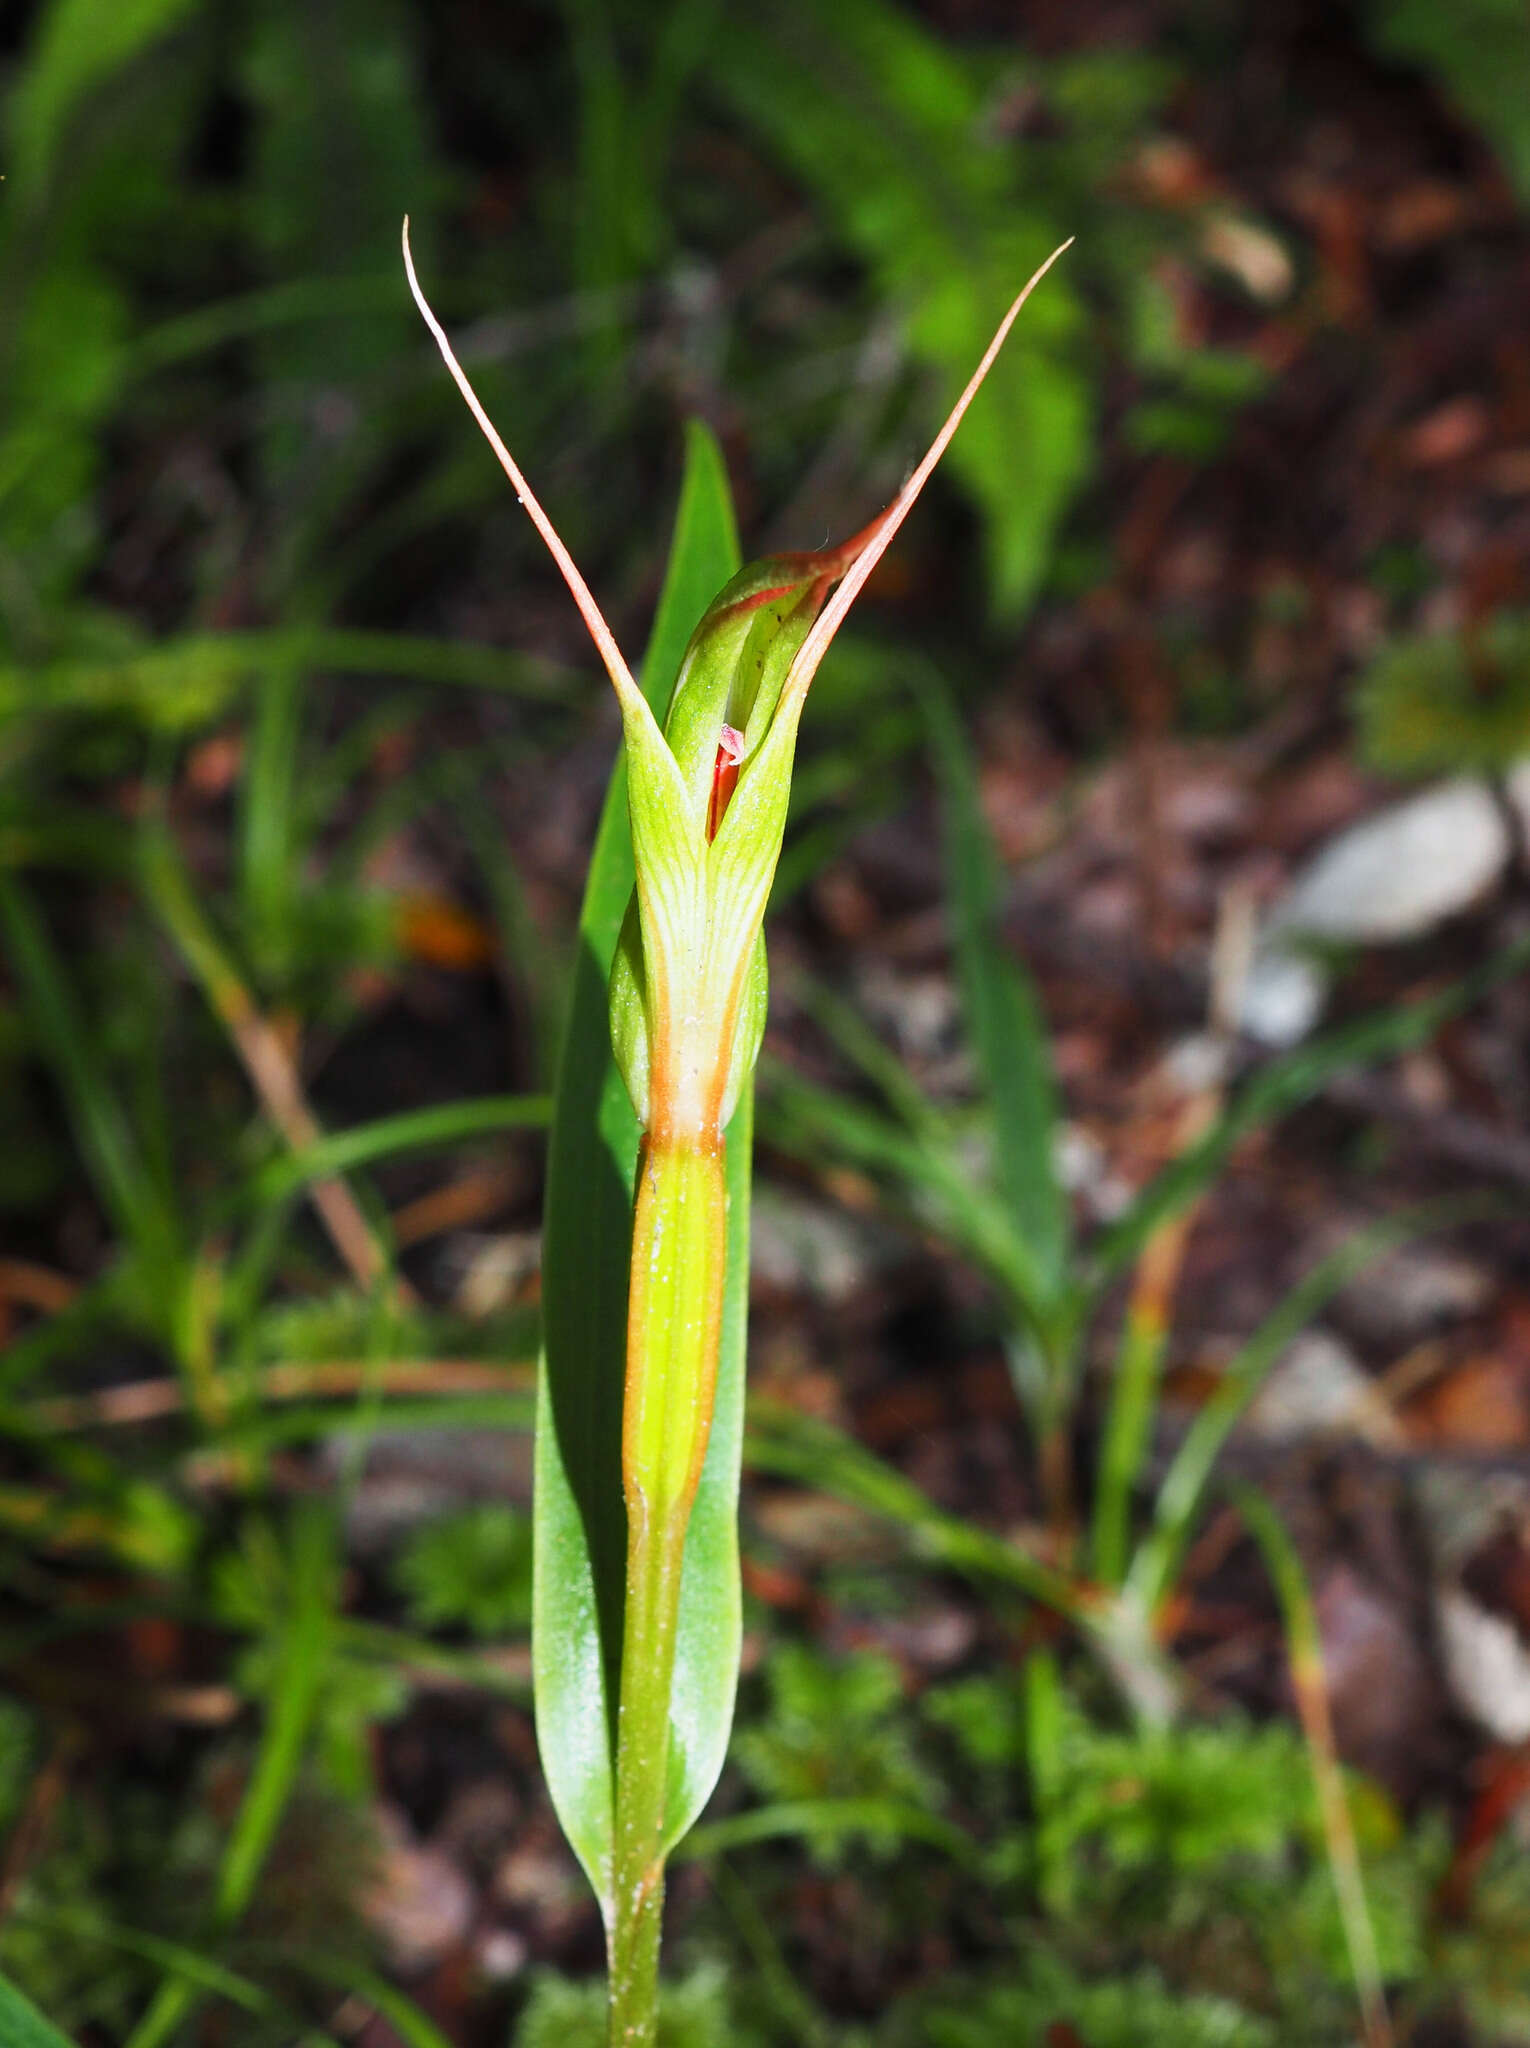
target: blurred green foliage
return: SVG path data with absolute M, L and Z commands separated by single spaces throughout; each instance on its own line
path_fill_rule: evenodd
M 1207 389 L 1212 357 L 1155 344 L 1148 256 L 1178 231 L 1116 193 L 1117 174 L 1159 118 L 1175 73 L 1162 57 L 1124 50 L 1027 60 L 943 44 L 891 0 L 857 0 L 830 20 L 785 0 L 724 25 L 717 6 L 690 0 L 661 11 L 570 0 L 563 50 L 542 25 L 526 34 L 578 118 L 572 146 L 556 98 L 507 91 L 519 151 L 538 150 L 538 184 L 507 237 L 463 239 L 466 172 L 433 149 L 426 80 L 457 61 L 440 25 L 405 7 L 276 4 L 247 17 L 214 0 L 117 7 L 95 0 L 55 0 L 41 11 L 5 99 L 12 167 L 0 238 L 0 386 L 10 427 L 0 458 L 0 518 L 9 642 L 30 659 L 80 645 L 96 607 L 66 615 L 105 537 L 92 499 L 107 428 L 138 457 L 181 583 L 178 626 L 227 602 L 233 578 L 246 608 L 312 619 L 355 594 L 403 541 L 493 501 L 497 482 L 474 450 L 436 448 L 426 471 L 400 490 L 398 460 L 419 439 L 421 355 L 396 271 L 397 222 L 409 210 L 432 269 L 431 216 L 456 215 L 447 296 L 498 317 L 474 356 L 490 403 L 539 468 L 576 392 L 604 451 L 648 394 L 620 353 L 650 309 L 632 291 L 668 278 L 681 386 L 707 376 L 721 342 L 779 488 L 847 395 L 850 439 L 829 442 L 840 467 L 875 447 L 882 491 L 965 376 L 1015 285 L 1070 232 L 1078 255 L 995 373 L 979 432 L 952 459 L 981 507 L 994 603 L 1011 616 L 1037 591 L 1059 521 L 1091 468 L 1102 348 L 1083 307 L 1085 281 L 1115 304 L 1149 371 Z M 791 238 L 742 297 L 718 275 L 754 228 L 767 181 L 786 173 L 807 202 Z M 713 109 L 757 138 L 763 157 L 716 182 L 696 170 L 721 144 Z M 797 382 L 815 350 L 823 399 L 789 398 L 779 331 L 792 292 Z M 524 335 L 514 325 L 528 286 L 580 294 Z M 608 549 L 635 506 L 625 480 L 596 544 Z M 507 82 L 496 50 L 467 89 L 480 96 Z M 361 532 L 357 517 L 390 474 L 392 503 Z M 595 445 L 580 428 L 562 460 L 587 474 Z M 492 519 L 486 542 L 528 552 L 509 519 Z M 587 500 L 570 515 L 575 537 L 603 514 Z M 861 345 L 870 308 L 898 316 Z M 556 351 L 565 322 L 589 347 Z M 447 410 L 431 380 L 431 418 Z
M 755 1790 L 766 1798 L 784 1802 L 832 1800 L 906 1802 L 915 1806 L 930 1805 L 938 1795 L 938 1784 L 916 1760 L 905 1729 L 895 1712 L 902 1690 L 898 1668 L 887 1659 L 866 1654 L 835 1664 L 799 1644 L 787 1643 L 773 1652 L 766 1672 L 770 1708 L 762 1724 L 739 1734 L 733 1746 L 733 1759 Z M 842 1858 L 844 1844 L 828 1824 L 812 1834 L 814 1856 L 831 1866 Z M 896 1836 L 872 1831 L 868 1839 L 876 1852 L 886 1857 L 897 1848 Z
M 1444 9 L 1425 0 L 1370 0 L 1369 17 L 1377 44 L 1385 53 L 1418 65 L 1439 82 L 1470 124 L 1479 129 L 1497 152 L 1522 201 L 1530 204 L 1530 42 L 1519 0 L 1459 0 Z
M 46 1853 L 29 1873 L 0 1937 L 0 1971 L 15 1977 L 44 2012 L 72 2037 L 90 2028 L 124 2040 L 150 2001 L 173 1953 L 212 1958 L 201 1909 L 222 1848 L 220 1821 L 248 1772 L 251 1758 L 240 1745 L 228 1745 L 207 1756 L 188 1797 L 180 1789 L 111 1779 L 81 1788 L 56 1819 Z M 284 1950 L 307 1946 L 319 1926 L 328 1956 L 360 1966 L 369 1945 L 357 1911 L 357 1892 L 377 1865 L 369 1819 L 354 1803 L 304 1781 L 287 1800 L 270 1876 L 257 1892 L 239 1945 L 224 1947 L 217 1961 L 256 1994 L 246 2008 L 234 2007 L 240 2039 L 252 2048 L 277 2048 L 312 2003 Z
M 1436 774 L 1503 773 L 1530 752 L 1530 614 L 1502 610 L 1474 630 L 1401 637 L 1372 661 L 1357 682 L 1355 701 L 1359 742 L 1365 759 L 1380 772 L 1404 777 Z
M 715 75 L 717 85 L 795 170 L 867 267 L 876 297 L 905 309 L 914 358 L 935 373 L 935 406 L 954 400 L 987 342 L 995 308 L 1058 242 L 1085 225 L 1067 215 L 1107 175 L 1155 107 L 1164 83 L 1157 67 L 1128 58 L 1076 59 L 1047 77 L 1068 141 L 1044 153 L 1050 175 L 1020 174 L 1022 158 L 1001 128 L 996 77 L 935 46 L 911 17 L 879 0 L 849 0 L 831 12 L 779 0 L 732 23 Z M 1000 609 L 1015 612 L 1035 592 L 1058 518 L 1090 465 L 1093 445 L 1091 380 L 1077 354 L 1083 310 L 1065 274 L 993 370 L 980 413 L 984 430 L 959 437 L 949 461 L 984 506 L 991 585 Z
M 514 2037 L 516 2048 L 603 2048 L 607 2037 L 605 1987 L 599 1983 L 572 1983 L 549 1971 L 537 1973 Z M 688 1976 L 666 1983 L 659 2033 L 660 2048 L 724 2048 L 726 2044 L 741 2038 L 731 2016 L 723 1972 L 715 1965 L 703 1965 Z
M 1037 1953 L 1023 1983 L 953 1985 L 918 2011 L 918 2031 L 903 2033 L 903 2040 L 927 2042 L 934 2048 L 996 2048 L 1000 2042 L 1045 2041 L 1054 2029 L 1065 2029 L 1064 2038 L 1086 2041 L 1093 2048 L 1273 2048 L 1277 2037 L 1271 2025 L 1218 1998 L 1177 1995 L 1150 1971 L 1104 1983 L 1074 1976 L 1054 1959 Z
M 459 1511 L 418 1531 L 395 1562 L 394 1578 L 407 1603 L 412 1622 L 422 1629 L 463 1629 L 475 1636 L 489 1638 L 528 1629 L 531 1615 L 531 1533 L 526 1518 L 507 1505 L 487 1501 Z
M 722 1922 L 692 1928 L 693 1952 L 715 1957 L 728 1922 L 760 1974 L 758 1995 L 741 1992 L 743 1966 L 734 1954 L 727 2004 L 707 1970 L 678 1986 L 677 2024 L 697 2025 L 699 2041 L 813 2042 L 893 2048 L 938 2041 L 964 2048 L 1044 2040 L 1048 2026 L 1068 2026 L 1093 2047 L 1177 2041 L 1333 2048 L 1354 2036 L 1349 1964 L 1321 1834 L 1310 1761 L 1293 1728 L 1251 1725 L 1236 1715 L 1186 1723 L 1171 1736 L 1122 1724 L 1086 1707 L 1071 1684 L 1048 1709 L 1030 1674 L 957 1679 L 902 1698 L 881 1659 L 866 1652 L 838 1664 L 778 1650 L 766 1689 L 745 1702 L 737 1763 L 767 1797 L 815 1788 L 820 1801 L 797 1808 L 806 1839 L 889 1951 L 947 1929 L 969 1962 L 900 2000 L 874 2025 L 837 2017 L 790 1988 L 793 1941 L 805 1912 L 800 1872 L 780 1842 L 726 1853 L 739 1870 L 715 1872 Z M 1349 1782 L 1384 1973 L 1403 2035 L 1465 1985 L 1486 2038 L 1514 2040 L 1524 1981 L 1504 1916 L 1523 1876 L 1509 1850 L 1496 1857 L 1464 1923 L 1437 1923 L 1430 1907 L 1450 1853 L 1446 1828 L 1433 1819 L 1408 1834 L 1382 1791 L 1356 1777 Z M 908 1840 L 896 1876 L 874 1878 L 884 1850 L 860 1790 L 881 1783 L 896 1742 L 900 1793 L 919 1771 L 947 1809 L 977 1818 L 986 1842 L 977 1892 Z M 551 2016 L 594 2026 L 596 1991 L 543 1979 L 532 1996 L 518 2048 Z M 750 1759 L 784 1749 L 810 1766 L 761 1779 Z
M 373 1729 L 408 1707 L 423 1669 L 503 1695 L 508 1681 L 471 1643 L 524 1625 L 525 1529 L 504 1505 L 478 1507 L 408 1539 L 394 1566 L 410 1634 L 356 1615 L 343 1524 L 375 1428 L 524 1427 L 528 1397 L 513 1375 L 458 1396 L 388 1390 L 385 1364 L 528 1359 L 535 1312 L 412 1299 L 390 1240 L 391 1161 L 428 1147 L 473 1164 L 542 1108 L 500 1090 L 541 1086 L 563 933 L 538 935 L 495 808 L 506 782 L 581 736 L 605 702 L 542 603 L 548 572 L 411 318 L 396 255 L 402 213 L 483 392 L 629 636 L 646 613 L 681 414 L 700 409 L 726 428 L 758 533 L 809 544 L 887 499 L 1023 276 L 1065 235 L 1079 240 L 1005 355 L 943 482 L 963 681 L 1007 659 L 1027 605 L 1110 567 L 1098 522 L 1081 518 L 1113 402 L 1130 448 L 1194 465 L 1215 454 L 1268 373 L 1239 349 L 1185 341 L 1163 262 L 1195 263 L 1202 212 L 1145 198 L 1133 167 L 1170 124 L 1196 39 L 1050 54 L 941 36 L 906 5 L 608 0 L 463 13 L 388 0 L 45 0 L 0 24 L 0 1150 L 0 1215 L 27 1257 L 67 1268 L 67 1300 L 20 1318 L 0 1359 L 0 1573 L 8 1696 L 0 1697 L 1 1963 L 58 2023 L 108 2041 L 171 2039 L 206 1999 L 230 2048 L 319 2039 L 339 1996 L 379 2003 L 357 1899 L 372 1867 Z M 910 1697 L 892 1661 L 779 1645 L 751 1692 L 722 1824 L 766 1810 L 807 1836 L 811 1882 L 842 1886 L 889 1955 L 944 1927 L 966 1972 L 875 2019 L 789 1986 L 803 1854 L 784 1834 L 718 1853 L 712 1955 L 670 1995 L 666 2041 L 1010 2042 L 1064 2021 L 1090 2042 L 1341 2042 L 1351 2026 L 1343 1953 L 1295 1738 L 1230 1720 L 1159 1735 L 1095 1712 L 1091 1677 L 1070 1675 L 1045 1729 L 1021 1683 L 971 1675 Z M 897 796 L 903 763 L 931 748 L 954 816 L 947 879 L 986 1124 L 943 1118 L 860 1033 L 854 1044 L 891 1115 L 845 1099 L 796 1107 L 973 1258 L 1004 1297 L 1018 1380 L 1054 1430 L 1074 1393 L 1073 1250 L 1054 1173 L 1050 1066 L 1032 990 L 996 940 L 997 871 L 950 714 L 916 711 L 884 646 L 863 639 L 822 679 L 786 891 Z M 493 965 L 535 1028 L 475 1019 L 471 1101 L 454 1042 L 423 1097 L 339 1105 L 343 1159 L 250 1092 L 248 1024 L 293 1050 L 297 1080 L 332 1082 L 410 972 L 428 914 Z M 1492 1863 L 1463 1925 L 1441 1931 L 1426 1910 L 1447 1854 L 1443 1828 L 1402 1835 L 1363 1797 L 1368 1880 L 1389 1976 L 1420 2011 L 1457 1986 L 1485 2027 L 1526 2039 L 1524 1859 Z M 1364 745 L 1399 773 L 1498 766 L 1524 743 L 1524 620 L 1505 613 L 1479 639 L 1401 642 L 1362 683 Z M 1378 46 L 1430 73 L 1530 190 L 1525 44 L 1517 0 L 1375 0 Z M 1227 1120 L 1093 1255 L 1102 1288 L 1256 1121 L 1317 1084 L 1319 1060 Z M 140 1622 L 166 1631 L 235 1717 L 214 1732 L 165 1731 L 130 1649 Z M 598 2037 L 598 1993 L 537 1977 L 520 2030 L 526 2048 Z M 489 933 L 422 912 L 396 860 L 404 825 L 425 836 Z M 1030 1560 L 916 1499 L 915 1521 L 944 1564 Z M 372 1262 L 350 1270 L 308 1200 L 343 1173 Z M 298 1500 L 287 1451 L 323 1441 L 337 1480 Z M 147 1388 L 148 1427 L 117 1426 L 101 1399 Z M 424 2044 L 431 2022 L 402 2000 L 396 2031 Z M 75 1654 L 110 1685 L 72 1692 Z M 41 1810 L 53 1762 L 70 1796 Z M 1382 565 L 1401 598 L 1422 572 Z M 756 1920 L 726 1883 L 745 1868 Z M 951 1849 L 976 1839 L 981 1883 Z

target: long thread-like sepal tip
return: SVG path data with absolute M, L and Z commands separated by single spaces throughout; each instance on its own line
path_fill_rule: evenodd
M 817 668 L 849 610 L 913 506 L 954 435 L 966 411 L 987 376 L 1019 314 L 1035 287 L 1076 239 L 1070 236 L 1040 265 L 1013 300 L 972 375 L 929 448 L 819 616 L 795 658 L 783 688 L 778 715 L 792 715 L 798 711 Z
M 406 276 L 413 299 L 467 405 L 562 574 L 620 698 L 626 701 L 641 697 L 617 643 L 581 573 L 483 407 L 459 363 L 444 330 L 425 298 L 417 277 L 410 247 L 408 215 L 402 224 L 402 252 Z

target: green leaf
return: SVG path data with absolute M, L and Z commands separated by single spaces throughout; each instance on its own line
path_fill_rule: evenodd
M 600 1897 L 606 1899 L 612 1842 L 612 1784 L 626 1543 L 620 1450 L 631 1210 L 639 1131 L 610 1044 L 607 980 L 634 879 L 625 769 L 619 760 L 609 788 L 587 882 L 550 1139 L 543 1261 L 544 1340 L 535 1453 L 533 1657 L 539 1743 L 550 1790 L 561 1822 Z M 729 1146 L 729 1278 L 712 1437 L 687 1539 L 673 1708 L 674 1732 L 688 1788 L 699 1787 L 721 1749 L 715 1727 L 725 1704 L 730 1716 L 739 1627 L 734 1503 L 742 1422 L 743 1324 L 747 1287 L 748 1105 L 742 1103 Z M 650 704 L 663 708 L 696 621 L 737 564 L 737 544 L 721 451 L 705 428 L 693 425 L 669 565 L 641 682 Z M 721 1699 L 717 1671 L 727 1662 L 726 1700 Z
M 196 7 L 196 0 L 54 0 L 35 33 L 10 111 L 11 174 L 19 187 L 34 199 L 48 179 L 70 123 L 91 93 L 103 86 Z
M 0 1978 L 0 2048 L 72 2048 L 70 2044 L 7 1979 Z
M 999 920 L 1000 874 L 995 850 L 984 820 L 974 761 L 947 691 L 929 676 L 919 685 L 943 804 L 947 891 L 954 918 L 954 943 L 967 1024 L 994 1123 L 994 1178 L 1045 1281 L 1058 1290 L 1067 1275 L 1070 1247 L 1070 1215 L 1054 1164 L 1058 1107 L 1044 1018 L 1030 977 L 1003 941 Z

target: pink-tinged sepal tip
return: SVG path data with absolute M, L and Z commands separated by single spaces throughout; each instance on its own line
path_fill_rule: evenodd
M 734 726 L 725 723 L 721 728 L 717 746 L 707 824 L 708 843 L 713 839 L 735 789 L 744 752 L 744 734 Z

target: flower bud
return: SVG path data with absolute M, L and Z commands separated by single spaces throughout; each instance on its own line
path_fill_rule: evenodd
M 675 687 L 663 741 L 684 785 L 681 806 L 690 859 L 666 860 L 642 825 L 648 808 L 635 783 L 632 816 L 638 884 L 618 942 L 610 989 L 613 1049 L 639 1121 L 646 1130 L 658 1113 L 695 1141 L 712 1142 L 725 1126 L 758 1056 L 766 1008 L 766 967 L 758 928 L 779 852 L 785 806 L 770 805 L 752 833 L 729 833 L 726 857 L 713 854 L 738 793 L 759 758 L 793 662 L 832 587 L 864 544 L 862 535 L 838 549 L 770 558 L 742 569 L 715 599 L 692 635 Z M 651 899 L 665 904 L 667 929 L 686 928 L 691 936 L 677 990 L 651 986 L 641 907 L 646 886 Z M 758 916 L 730 930 L 741 876 L 751 878 L 750 905 L 763 883 Z M 653 1052 L 655 1014 L 663 1020 L 666 1061 L 657 1092 Z M 665 775 L 646 732 L 637 742 L 658 779 Z M 687 889 L 699 890 L 698 902 L 682 905 Z

